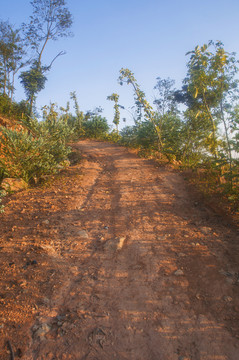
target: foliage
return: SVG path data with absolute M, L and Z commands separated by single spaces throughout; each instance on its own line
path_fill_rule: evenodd
M 46 80 L 47 80 L 46 76 L 44 74 L 44 69 L 36 63 L 34 63 L 30 69 L 21 73 L 20 77 L 21 81 L 22 86 L 23 85 L 25 93 L 27 97 L 27 101 L 28 101 L 30 105 L 30 109 L 32 109 L 33 104 L 36 98 L 37 93 L 44 89 Z
M 169 78 L 165 79 L 158 77 L 156 85 L 153 89 L 157 90 L 157 96 L 154 101 L 157 108 L 156 116 L 155 116 L 160 135 L 160 139 L 159 148 L 160 152 L 164 155 L 169 159 L 173 160 L 177 159 L 177 160 L 181 159 L 182 148 L 183 144 L 183 135 L 182 130 L 183 126 L 183 122 L 180 118 L 180 115 L 177 104 L 174 97 L 175 90 L 174 88 L 175 81 Z
M 24 100 L 18 103 L 13 101 L 6 95 L 0 95 L 0 113 L 1 115 L 6 117 L 9 119 L 25 119 L 28 117 L 29 113 L 29 109 L 28 105 Z
M 72 25 L 72 16 L 68 9 L 66 8 L 66 4 L 65 0 L 32 0 L 31 3 L 33 9 L 33 13 L 30 17 L 30 21 L 28 24 L 24 23 L 23 28 L 29 42 L 34 50 L 41 56 L 44 49 L 48 41 L 51 40 L 55 41 L 61 37 L 66 37 L 70 35 L 69 29 Z
M 23 179 L 30 184 L 37 183 L 43 179 L 45 175 L 49 175 L 55 173 L 59 170 L 59 164 L 63 164 L 71 150 L 67 145 L 67 141 L 73 132 L 69 127 L 66 120 L 59 115 L 53 103 L 48 106 L 44 107 L 43 116 L 43 121 L 39 122 L 35 119 L 31 118 L 24 122 L 26 129 L 18 130 L 13 130 L 2 127 L 0 129 L 0 143 L 2 156 L 0 159 L 0 166 L 4 171 L 5 175 L 11 177 L 18 177 Z
M 11 177 L 21 178 L 30 183 L 38 182 L 44 174 L 51 174 L 55 172 L 57 167 L 57 163 L 47 147 L 48 145 L 43 137 L 36 138 L 26 130 L 17 131 L 8 129 L 1 127 L 1 137 L 0 135 L 1 150 L 3 157 L 0 158 L 0 165 L 4 170 L 6 176 Z
M 181 90 L 174 89 L 174 81 L 170 79 L 162 79 L 158 76 L 155 88 L 157 93 L 154 103 L 156 110 L 149 105 L 132 72 L 127 69 L 120 69 L 119 84 L 127 83 L 132 85 L 134 90 L 135 105 L 138 113 L 134 126 L 128 126 L 120 131 L 121 136 L 120 143 L 154 152 L 158 151 L 161 156 L 166 156 L 169 161 L 177 161 L 183 167 L 206 168 L 211 180 L 207 182 L 214 191 L 222 192 L 227 195 L 229 199 L 239 206 L 239 162 L 238 158 L 239 146 L 239 97 L 238 82 L 236 75 L 238 71 L 237 64 L 234 53 L 230 54 L 225 51 L 222 43 L 210 41 L 207 45 L 199 46 L 187 54 L 190 58 L 187 65 L 188 70 Z M 183 112 L 179 112 L 179 106 L 183 102 Z
M 237 87 L 238 81 L 234 79 L 237 72 L 237 63 L 235 59 L 234 54 L 230 54 L 225 51 L 221 42 L 213 43 L 211 40 L 206 46 L 206 44 L 201 47 L 197 46 L 193 51 L 187 53 L 191 55 L 188 64 L 188 71 L 187 76 L 184 81 L 187 90 L 193 99 L 188 107 L 188 111 L 190 111 L 190 117 L 186 112 L 186 117 L 191 119 L 195 123 L 200 123 L 201 128 L 204 132 L 204 139 L 206 139 L 204 146 L 215 158 L 218 158 L 219 149 L 222 144 L 219 138 L 218 127 L 220 123 L 223 123 L 226 140 L 226 146 L 225 150 L 228 154 L 231 162 L 231 150 L 229 138 L 229 131 L 230 125 L 227 123 L 230 118 L 229 114 L 232 108 L 232 102 L 237 96 Z M 212 51 L 209 50 L 213 47 Z
M 145 113 L 145 117 L 149 120 L 153 122 L 154 118 L 154 113 L 153 109 L 146 99 L 145 97 L 145 93 L 142 91 L 137 83 L 133 73 L 130 70 L 126 68 L 125 70 L 123 67 L 120 71 L 120 75 L 118 80 L 121 86 L 124 82 L 132 85 L 134 90 L 136 99 L 142 106 Z
M 5 192 L 4 191 L 0 191 L 0 213 L 3 213 L 4 211 L 4 206 L 5 205 L 1 204 L 2 203 L 2 199 L 5 195 Z
M 133 73 L 128 69 L 126 69 L 122 68 L 120 71 L 120 75 L 118 80 L 121 86 L 125 82 L 132 85 L 134 90 L 135 96 L 136 104 L 139 108 L 140 103 L 143 109 L 145 118 L 153 124 L 156 134 L 157 134 L 158 144 L 159 149 L 162 148 L 162 142 L 160 129 L 156 120 L 156 116 L 154 111 L 152 107 L 146 99 L 145 94 L 140 88 L 136 81 L 136 80 Z M 141 112 L 141 109 L 138 110 Z
M 71 35 L 69 30 L 72 25 L 72 15 L 66 7 L 65 0 L 32 0 L 31 4 L 33 8 L 33 12 L 30 18 L 29 24 L 23 23 L 23 30 L 27 40 L 30 44 L 32 49 L 35 53 L 34 60 L 30 69 L 22 74 L 21 75 L 22 82 L 30 104 L 30 111 L 32 114 L 32 109 L 37 93 L 43 89 L 45 84 L 46 78 L 45 73 L 51 69 L 53 63 L 57 57 L 65 54 L 62 51 L 56 55 L 49 65 L 42 65 L 42 56 L 49 41 L 55 41 L 62 37 L 66 37 Z
M 109 131 L 109 126 L 107 122 L 106 118 L 103 117 L 99 115 L 93 115 L 88 119 L 83 122 L 84 137 L 98 139 L 103 138 Z
M 211 42 L 195 49 L 187 54 L 190 58 L 187 65 L 188 69 L 187 75 L 184 81 L 184 86 L 182 90 L 175 93 L 175 98 L 183 102 L 188 107 L 184 113 L 185 117 L 185 141 L 183 155 L 183 163 L 193 166 L 202 166 L 205 162 L 210 163 L 211 168 L 223 182 L 218 182 L 218 190 L 222 189 L 232 199 L 236 199 L 236 193 L 238 193 L 238 163 L 235 157 L 236 151 L 238 154 L 237 143 L 238 130 L 236 125 L 237 121 L 238 93 L 238 80 L 235 78 L 238 71 L 237 63 L 234 52 L 231 54 L 226 52 L 221 42 Z
M 76 139 L 81 137 L 84 136 L 83 122 L 85 118 L 84 115 L 84 114 L 80 109 L 76 94 L 76 92 L 72 92 L 71 91 L 70 96 L 74 103 L 75 115 L 75 117 L 71 115 L 68 119 L 68 124 L 73 130 L 74 128 L 74 138 Z
M 110 133 L 106 133 L 103 137 L 102 139 L 108 141 L 112 143 L 120 143 L 121 139 L 121 137 L 119 133 L 115 130 L 111 131 Z
M 119 99 L 119 95 L 115 93 L 114 93 L 106 98 L 108 99 L 106 100 L 114 101 L 115 104 L 114 107 L 115 112 L 113 122 L 116 126 L 117 135 L 118 133 L 119 135 L 118 124 L 119 126 L 120 116 L 119 105 L 118 103 Z
M 14 90 L 15 90 L 14 85 L 15 77 L 17 73 L 21 68 L 27 64 L 27 61 L 23 61 L 26 54 L 26 46 L 22 37 L 19 29 L 15 29 L 8 21 L 0 21 L 0 90 L 3 95 L 7 95 L 12 101 Z
M 138 146 L 137 141 L 137 127 L 135 126 L 125 126 L 120 132 L 121 139 L 120 140 L 120 144 L 124 145 L 128 147 L 136 147 Z

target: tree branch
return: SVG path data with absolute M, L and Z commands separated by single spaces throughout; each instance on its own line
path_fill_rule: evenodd
M 49 66 L 46 67 L 46 70 L 50 70 L 51 67 L 56 59 L 60 56 L 62 56 L 66 54 L 66 51 L 62 51 L 58 53 L 51 62 Z

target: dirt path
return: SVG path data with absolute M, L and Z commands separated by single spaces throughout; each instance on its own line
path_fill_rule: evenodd
M 168 169 L 159 168 L 151 161 L 142 159 L 122 148 L 114 145 L 91 141 L 82 141 L 77 146 L 84 154 L 84 161 L 59 179 L 47 189 L 35 189 L 11 197 L 5 215 L 1 215 L 1 233 L 0 253 L 2 278 L 0 296 L 0 357 L 5 360 L 10 359 L 10 353 L 4 343 L 9 339 L 17 358 L 28 360 L 76 359 L 81 360 L 239 360 L 239 239 L 237 229 L 233 228 L 192 194 L 182 176 Z

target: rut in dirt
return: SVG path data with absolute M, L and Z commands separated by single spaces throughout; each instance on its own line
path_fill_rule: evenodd
M 33 337 L 31 345 L 25 359 L 54 359 L 121 360 L 125 359 L 142 360 L 239 360 L 239 323 L 238 313 L 239 305 L 238 260 L 235 253 L 238 249 L 237 233 L 223 222 L 221 218 L 190 194 L 182 176 L 169 169 L 160 168 L 151 161 L 142 159 L 122 148 L 114 145 L 91 141 L 82 141 L 76 147 L 85 154 L 85 179 L 94 168 L 92 180 L 83 187 L 84 193 L 75 198 L 75 208 L 67 212 L 62 220 L 66 229 L 70 223 L 83 229 L 71 250 L 66 247 L 62 254 L 65 259 L 74 259 L 75 272 L 51 305 L 54 316 L 48 316 L 45 325 L 47 337 Z

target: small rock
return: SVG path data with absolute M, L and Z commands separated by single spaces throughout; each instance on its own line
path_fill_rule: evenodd
M 117 250 L 121 250 L 123 246 L 126 239 L 126 237 L 120 237 L 118 240 L 117 246 Z
M 180 269 L 178 269 L 178 270 L 174 272 L 175 277 L 176 276 L 180 276 L 184 275 L 184 272 Z
M 165 235 L 161 235 L 163 236 L 159 236 L 158 235 L 157 240 L 161 241 L 159 240 L 163 240 L 162 241 L 166 240 L 167 236 Z
M 199 294 L 196 294 L 196 298 L 199 300 L 201 300 L 203 298 L 201 294 L 197 293 Z
M 203 234 L 208 235 L 210 233 L 212 229 L 209 227 L 203 227 L 202 226 L 201 231 Z
M 49 220 L 45 219 L 47 220 L 42 221 L 42 224 L 49 225 L 50 221 L 49 223 Z
M 223 300 L 227 302 L 231 302 L 233 300 L 232 297 L 228 296 L 224 296 Z
M 82 238 L 86 238 L 85 239 L 89 238 L 89 237 L 88 233 L 84 230 L 80 230 L 80 232 L 79 230 L 77 234 Z
M 178 256 L 181 257 L 185 257 L 187 255 L 183 253 L 179 253 Z
M 22 280 L 20 283 L 20 287 L 24 288 L 25 286 L 26 288 L 27 282 L 26 280 Z

